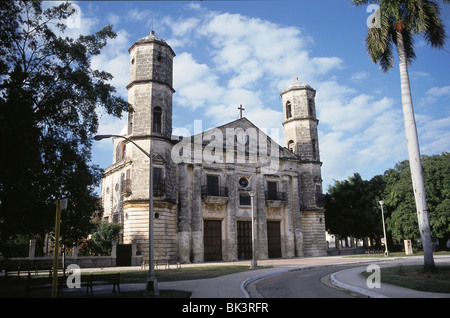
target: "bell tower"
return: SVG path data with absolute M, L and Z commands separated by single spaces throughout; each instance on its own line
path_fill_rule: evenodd
M 299 183 L 300 188 L 301 224 L 303 239 L 303 251 L 304 255 L 315 256 L 323 256 L 326 250 L 325 231 L 325 222 L 324 197 L 322 193 L 321 163 L 319 154 L 318 131 L 318 120 L 316 116 L 315 99 L 316 91 L 308 85 L 299 82 L 297 77 L 295 83 L 286 88 L 281 94 L 283 106 L 283 113 L 284 119 L 283 124 L 285 131 L 286 144 L 287 148 L 297 156 L 299 160 L 298 170 L 300 182 Z
M 297 77 L 295 83 L 286 88 L 281 94 L 283 105 L 283 116 L 284 120 L 283 124 L 285 131 L 286 147 L 295 154 L 303 161 L 320 162 L 317 125 L 318 121 L 316 117 L 315 102 L 315 97 L 316 91 L 308 85 L 299 82 Z
M 128 115 L 128 135 L 137 136 L 149 136 L 160 137 L 170 140 L 172 132 L 172 95 L 175 91 L 172 86 L 173 84 L 173 60 L 175 54 L 171 47 L 163 40 L 155 36 L 154 30 L 149 35 L 140 39 L 131 46 L 129 50 L 130 58 L 130 69 L 129 84 L 127 85 L 128 93 L 128 99 L 134 111 Z
M 173 61 L 175 54 L 171 47 L 162 39 L 156 36 L 153 30 L 149 35 L 138 40 L 129 48 L 130 63 L 129 68 L 128 101 L 132 109 L 128 114 L 127 137 L 132 143 L 119 138 L 115 141 L 118 147 L 122 146 L 124 150 L 118 149 L 124 159 L 115 163 L 115 169 L 121 169 L 122 181 L 122 190 L 117 192 L 121 197 L 117 204 L 123 206 L 123 241 L 127 244 L 135 242 L 137 250 L 145 260 L 150 258 L 149 240 L 150 232 L 149 228 L 151 218 L 153 222 L 154 254 L 155 260 L 161 259 L 170 260 L 176 259 L 176 233 L 168 233 L 177 229 L 177 203 L 176 168 L 171 158 L 172 140 L 172 96 L 175 91 L 173 87 Z M 152 160 L 144 153 L 136 145 L 152 155 Z M 149 215 L 152 210 L 154 215 Z

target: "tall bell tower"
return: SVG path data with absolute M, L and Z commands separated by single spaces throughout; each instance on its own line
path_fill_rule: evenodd
M 128 98 L 134 112 L 130 113 L 128 119 L 128 135 L 139 136 L 148 136 L 161 137 L 170 140 L 172 131 L 172 95 L 175 91 L 172 86 L 173 84 L 173 59 L 175 54 L 171 47 L 163 40 L 155 36 L 154 30 L 150 35 L 140 39 L 131 46 L 129 50 L 130 58 L 130 72 L 128 90 Z
M 299 82 L 297 77 L 295 82 L 284 90 L 281 94 L 283 106 L 283 113 L 284 119 L 283 124 L 285 131 L 286 144 L 287 148 L 297 156 L 299 160 L 298 168 L 300 184 L 300 199 L 301 221 L 303 240 L 303 251 L 305 255 L 316 256 L 323 256 L 326 249 L 325 232 L 325 220 L 323 195 L 322 192 L 321 164 L 319 152 L 318 131 L 317 127 L 319 122 L 316 116 L 315 97 L 316 91 L 308 85 L 303 83 Z
M 299 82 L 297 77 L 295 83 L 286 88 L 281 94 L 283 105 L 283 110 L 284 120 L 283 125 L 285 130 L 286 146 L 289 150 L 296 154 L 302 161 L 320 162 L 317 125 L 318 121 L 316 117 L 315 100 L 316 91 L 308 85 L 303 83 Z
M 123 181 L 122 194 L 123 216 L 123 240 L 125 244 L 135 243 L 137 251 L 146 261 L 149 256 L 149 220 L 153 217 L 154 260 L 173 260 L 177 258 L 177 242 L 176 238 L 177 218 L 177 203 L 176 168 L 171 158 L 172 140 L 172 96 L 175 91 L 173 87 L 173 61 L 175 54 L 171 47 L 162 39 L 156 36 L 153 30 L 149 35 L 138 40 L 129 48 L 130 61 L 129 68 L 128 101 L 132 109 L 129 113 L 126 133 L 126 137 L 149 153 L 153 153 L 152 169 L 150 173 L 150 159 L 132 143 L 116 137 L 119 150 L 122 143 L 124 150 L 119 151 L 125 159 L 115 164 L 115 169 L 122 168 Z M 153 192 L 150 201 L 150 177 L 152 180 Z M 153 215 L 149 215 L 150 207 L 149 201 L 153 203 Z

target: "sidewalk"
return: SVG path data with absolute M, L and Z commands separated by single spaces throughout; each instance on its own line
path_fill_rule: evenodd
M 337 272 L 331 275 L 331 281 L 335 286 L 373 298 L 398 298 L 436 298 L 450 298 L 450 294 L 442 294 L 422 292 L 381 283 L 381 288 L 367 288 L 366 279 L 359 274 L 365 270 L 370 263 L 382 263 L 394 260 L 405 260 L 409 263 L 423 264 L 422 257 L 394 258 L 345 258 L 341 256 L 329 256 L 327 257 L 320 257 L 285 259 L 259 260 L 258 266 L 273 266 L 268 268 L 231 274 L 215 278 L 208 279 L 168 282 L 158 282 L 158 290 L 181 290 L 191 292 L 191 298 L 249 298 L 245 288 L 248 284 L 256 280 L 272 275 L 302 269 L 348 264 L 356 265 L 361 264 L 361 266 Z M 121 292 L 145 291 L 145 283 L 138 284 L 121 284 L 120 288 Z M 112 286 L 95 286 L 94 295 L 101 295 L 110 296 Z M 435 256 L 435 264 L 450 264 L 450 256 Z M 235 265 L 250 264 L 250 261 L 228 262 L 213 263 L 225 265 L 233 264 Z M 64 294 L 73 296 L 77 293 L 85 292 L 85 290 L 69 290 L 65 289 Z M 198 264 L 187 264 L 181 266 L 197 266 L 214 265 L 211 263 L 202 263 Z M 82 269 L 86 272 L 92 271 L 111 270 L 109 267 L 104 269 Z M 114 268 L 118 271 L 124 269 L 129 270 L 141 268 L 125 267 L 127 268 Z

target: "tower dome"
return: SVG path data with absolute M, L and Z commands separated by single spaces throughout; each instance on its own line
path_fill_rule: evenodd
M 294 83 L 286 88 L 281 94 L 282 95 L 292 90 L 297 90 L 306 89 L 314 91 L 314 89 L 310 86 L 306 84 L 299 81 L 297 76 L 296 79 Z

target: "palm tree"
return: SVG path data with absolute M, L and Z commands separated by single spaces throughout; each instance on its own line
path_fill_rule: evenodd
M 424 271 L 434 271 L 435 267 L 432 250 L 430 229 L 420 153 L 409 80 L 408 66 L 415 57 L 414 48 L 414 36 L 422 35 L 430 46 L 438 48 L 443 48 L 446 37 L 444 24 L 440 18 L 440 8 L 434 1 L 422 0 L 381 0 L 377 1 L 359 0 L 352 0 L 352 4 L 356 6 L 371 3 L 377 3 L 379 12 L 373 17 L 380 19 L 374 23 L 374 27 L 369 28 L 365 41 L 367 50 L 374 63 L 378 63 L 382 71 L 386 72 L 392 68 L 394 60 L 393 45 L 397 47 L 399 62 L 401 85 L 402 104 L 410 165 L 413 188 L 415 198 L 418 221 L 424 252 Z

